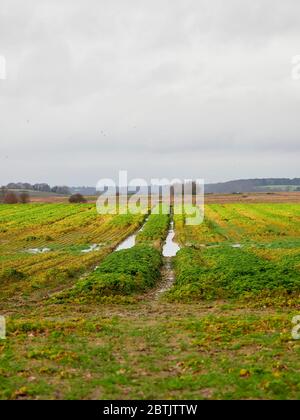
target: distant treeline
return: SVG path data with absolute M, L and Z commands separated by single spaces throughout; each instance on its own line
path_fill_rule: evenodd
M 205 193 L 228 193 L 261 192 L 292 190 L 295 191 L 300 191 L 300 178 L 296 178 L 292 179 L 288 178 L 265 178 L 261 179 L 257 179 L 235 180 L 226 182 L 207 184 L 205 184 Z M 17 182 L 19 183 L 10 183 L 5 186 L 8 190 L 20 190 L 33 191 L 45 193 L 50 193 L 64 195 L 69 195 L 79 193 L 88 196 L 96 195 L 96 188 L 87 186 L 74 187 L 62 186 L 56 186 L 52 187 L 46 183 L 40 183 L 34 184 Z M 147 187 L 142 187 L 140 191 L 146 194 L 148 190 Z M 120 193 L 124 192 L 120 188 Z
M 5 186 L 8 190 L 20 190 L 33 191 L 51 193 L 66 195 L 70 195 L 71 194 L 71 190 L 69 187 L 65 186 L 58 186 L 50 187 L 50 185 L 46 183 L 39 183 L 35 184 L 25 183 L 17 182 L 19 183 L 10 183 Z
M 300 178 L 296 178 L 292 179 L 288 178 L 264 178 L 262 179 L 258 179 L 236 180 L 226 182 L 210 184 L 206 184 L 205 189 L 205 193 L 229 193 L 248 192 L 271 191 L 281 191 L 285 189 L 289 191 L 289 186 L 296 191 L 300 191 Z

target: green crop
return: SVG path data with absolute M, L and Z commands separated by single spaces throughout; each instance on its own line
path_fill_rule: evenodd
M 170 221 L 170 216 L 167 214 L 151 214 L 142 231 L 138 234 L 136 239 L 138 243 L 148 243 L 155 244 L 153 245 L 160 249 L 165 239 L 167 234 Z
M 200 250 L 189 248 L 182 249 L 177 255 L 175 259 L 175 265 L 176 279 L 174 287 L 169 293 L 169 297 L 175 299 L 205 299 L 228 298 L 237 298 L 250 294 L 255 295 L 265 291 L 272 292 L 276 292 L 281 291 L 289 294 L 300 291 L 300 273 L 291 262 L 295 262 L 295 257 L 281 261 L 269 261 L 256 255 L 248 249 L 238 249 L 227 246 L 221 247 L 213 247 Z
M 58 301 L 64 300 L 68 297 L 101 298 L 104 296 L 117 295 L 128 295 L 133 293 L 142 292 L 154 286 L 160 275 L 160 270 L 162 263 L 162 259 L 158 250 L 148 245 L 138 245 L 130 249 L 118 251 L 107 256 L 97 269 L 86 278 L 77 282 L 75 286 L 72 290 L 57 296 Z

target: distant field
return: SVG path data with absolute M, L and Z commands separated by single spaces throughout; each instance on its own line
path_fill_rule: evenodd
M 258 202 L 212 203 L 205 205 L 205 222 L 197 227 L 186 226 L 184 216 L 175 215 L 175 233 L 181 249 L 172 261 L 176 280 L 170 289 L 158 296 L 154 291 L 161 287 L 162 247 L 166 237 L 170 218 L 165 215 L 151 215 L 137 236 L 136 245 L 129 249 L 113 252 L 119 243 L 143 225 L 146 216 L 102 216 L 97 214 L 94 204 L 71 205 L 66 203 L 11 205 L 0 205 L 0 315 L 5 315 L 7 322 L 7 339 L 0 342 L 0 399 L 78 398 L 83 399 L 180 399 L 185 398 L 266 399 L 299 399 L 300 342 L 291 338 L 292 316 L 300 314 L 300 203 L 286 203 L 288 195 L 283 195 L 283 203 Z M 240 195 L 231 195 L 230 200 L 239 199 Z
M 289 192 L 277 192 L 270 190 L 270 192 L 243 193 L 235 194 L 205 194 L 205 201 L 207 204 L 214 203 L 237 203 L 241 202 L 250 203 L 268 203 L 266 202 L 275 203 L 284 203 L 282 202 L 291 203 L 300 203 L 300 192 L 291 191 Z M 49 195 L 41 193 L 37 193 L 32 195 L 31 196 L 31 201 L 37 203 L 67 203 L 69 198 L 68 196 L 64 196 L 50 193 Z M 95 196 L 85 196 L 89 203 L 96 203 L 97 197 Z
M 195 244 L 230 243 L 232 244 L 238 242 L 252 244 L 256 242 L 271 243 L 275 241 L 281 241 L 286 244 L 291 241 L 294 241 L 300 238 L 300 205 L 280 203 L 275 204 L 261 203 L 255 204 L 238 203 L 234 204 L 210 204 L 205 206 L 205 218 L 204 223 L 198 226 L 185 226 L 183 216 L 176 216 L 177 226 L 177 237 L 181 243 L 191 242 Z
M 265 185 L 267 186 L 257 187 L 258 190 L 264 190 L 264 191 L 268 190 L 273 191 L 273 190 L 278 191 L 291 191 L 289 192 L 296 191 L 300 191 L 300 185 Z
M 207 194 L 205 197 L 205 201 L 207 204 L 220 203 L 218 204 L 233 203 L 285 203 L 300 203 L 300 192 L 275 192 L 270 191 L 270 192 L 245 193 L 235 194 Z

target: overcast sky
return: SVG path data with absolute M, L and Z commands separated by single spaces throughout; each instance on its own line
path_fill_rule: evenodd
M 7 59 L 7 79 L 0 82 L 0 185 L 12 181 L 47 182 L 51 184 L 95 185 L 99 178 L 116 177 L 119 170 L 127 169 L 130 177 L 204 178 L 208 182 L 255 177 L 299 177 L 300 81 L 291 78 L 291 57 L 300 54 L 300 0 L 25 0 L 0 0 L 0 54 Z

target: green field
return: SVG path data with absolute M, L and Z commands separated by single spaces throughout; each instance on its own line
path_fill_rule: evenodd
M 230 204 L 228 205 L 211 205 L 206 207 L 206 215 L 204 223 L 197 227 L 185 226 L 184 217 L 180 216 L 176 217 L 177 238 L 183 247 L 175 259 L 176 282 L 169 294 L 170 298 L 187 301 L 203 299 L 233 299 L 258 304 L 289 306 L 294 299 L 298 304 L 298 293 L 300 289 L 300 218 L 299 205 L 285 204 Z
M 36 204 L 0 206 L 0 314 L 7 318 L 7 339 L 0 341 L 0 399 L 182 399 L 186 398 L 205 399 L 300 399 L 300 342 L 291 338 L 292 318 L 300 313 L 300 204 L 263 204 L 212 204 L 206 206 L 204 224 L 197 226 L 187 226 L 183 215 L 174 216 L 176 239 L 182 248 L 172 260 L 175 276 L 174 286 L 158 297 L 152 292 L 160 288 L 160 276 L 163 265 L 162 246 L 166 237 L 170 219 L 168 215 L 151 215 L 139 234 L 134 248 L 113 252 L 119 243 L 143 225 L 145 215 L 98 215 L 93 204 Z

